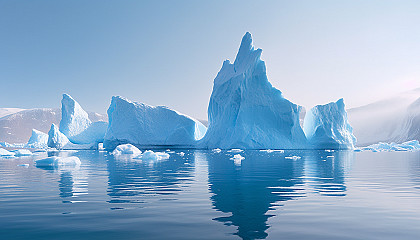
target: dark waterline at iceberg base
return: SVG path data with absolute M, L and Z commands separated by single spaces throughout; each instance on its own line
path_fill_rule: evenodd
M 420 152 L 392 152 L 382 153 L 342 151 L 331 152 L 321 151 L 295 151 L 275 152 L 245 151 L 240 154 L 246 158 L 240 163 L 230 160 L 234 153 L 225 151 L 220 153 L 198 150 L 177 150 L 171 153 L 168 160 L 156 161 L 134 160 L 127 156 L 113 156 L 106 152 L 90 151 L 76 151 L 60 152 L 60 155 L 71 155 L 79 157 L 82 163 L 80 167 L 36 168 L 32 162 L 37 159 L 44 158 L 46 154 L 24 158 L 4 159 L 0 160 L 0 233 L 1 239 L 248 239 L 418 239 L 420 232 Z M 301 156 L 301 159 L 290 159 L 286 156 Z M 177 155 L 182 151 L 184 156 Z

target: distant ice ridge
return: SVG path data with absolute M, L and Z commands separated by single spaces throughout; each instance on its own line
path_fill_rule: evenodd
M 129 143 L 138 146 L 171 146 L 194 147 L 197 141 L 203 137 L 207 129 L 202 123 L 188 116 L 182 114 L 176 111 L 163 106 L 152 106 L 142 103 L 132 102 L 125 98 L 116 95 L 112 99 L 111 104 L 108 110 L 109 123 L 104 140 L 104 147 L 110 151 L 120 144 Z
M 413 141 L 408 141 L 400 144 L 396 143 L 384 143 L 382 142 L 365 147 L 359 148 L 355 150 L 357 151 L 367 151 L 380 152 L 387 151 L 385 152 L 394 151 L 416 151 L 420 150 L 420 144 L 418 140 L 411 140 Z
M 77 101 L 74 100 L 71 96 L 67 94 L 63 94 L 62 103 L 62 117 L 60 123 L 60 131 L 65 135 L 66 135 L 70 142 L 77 144 L 89 144 L 103 142 L 104 137 L 107 127 L 107 123 L 101 121 L 92 123 L 92 122 L 89 118 L 88 113 L 84 111 Z
M 313 149 L 353 149 L 356 139 L 353 134 L 353 130 L 348 121 L 347 114 L 343 99 L 340 99 L 336 102 L 332 102 L 325 105 L 318 105 L 314 107 L 307 112 L 304 121 L 303 128 L 309 143 Z
M 246 33 L 243 38 L 234 63 L 226 59 L 221 69 L 214 80 L 213 90 L 208 109 L 209 127 L 205 136 L 199 143 L 199 147 L 211 149 L 215 148 L 228 149 L 236 148 L 247 149 L 297 149 L 306 148 L 307 144 L 305 135 L 299 123 L 299 116 L 301 107 L 284 98 L 281 91 L 273 87 L 267 79 L 265 63 L 260 58 L 262 50 L 253 48 L 251 33 Z

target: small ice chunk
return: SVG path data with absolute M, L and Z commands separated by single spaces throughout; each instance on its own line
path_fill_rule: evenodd
M 7 151 L 6 149 L 0 148 L 0 156 L 7 156 L 11 157 L 9 156 L 13 156 L 16 154 L 13 152 Z
M 325 149 L 325 152 L 334 152 L 334 150 L 332 149 Z
M 334 156 L 327 156 L 327 158 L 334 158 Z
M 218 148 L 216 148 L 211 151 L 214 153 L 220 153 L 222 150 Z
M 79 158 L 75 156 L 67 157 L 63 157 L 53 156 L 44 159 L 36 160 L 35 163 L 37 167 L 42 167 L 61 166 L 76 166 L 81 164 L 81 162 Z
M 19 150 L 14 150 L 15 156 L 31 156 L 32 154 L 32 152 L 27 149 L 17 149 Z
M 239 154 L 235 154 L 232 158 L 229 159 L 233 160 L 235 165 L 241 165 L 242 160 L 243 160 L 246 158 L 244 157 Z
M 117 146 L 112 153 L 113 155 L 128 154 L 135 155 L 133 156 L 141 155 L 142 152 L 136 147 L 131 144 L 123 144 L 118 146 Z
M 300 156 L 286 156 L 285 159 L 290 159 L 297 160 L 301 158 Z
M 154 152 L 151 150 L 146 150 L 145 152 L 137 157 L 135 158 L 141 158 L 143 160 L 160 160 L 169 159 L 170 155 L 168 153 L 160 152 Z
M 284 153 L 284 150 L 278 150 L 280 149 L 276 150 L 268 149 L 262 149 L 264 150 L 260 150 L 260 152 L 265 152 L 270 153 L 275 152 Z
M 241 149 L 232 149 L 227 152 L 238 153 L 243 152 L 243 150 Z
M 29 164 L 18 164 L 17 166 L 25 167 L 28 168 L 29 166 Z
M 176 153 L 180 156 L 182 157 L 186 154 L 184 152 L 183 152 Z

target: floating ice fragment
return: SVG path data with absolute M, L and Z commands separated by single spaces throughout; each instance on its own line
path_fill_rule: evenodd
M 232 149 L 227 152 L 238 153 L 243 152 L 243 150 L 241 149 Z
M 142 152 L 136 147 L 131 144 L 122 144 L 117 146 L 112 153 L 114 155 L 126 154 L 130 154 L 136 156 L 141 154 Z
M 260 152 L 265 152 L 270 153 L 275 152 L 284 153 L 284 150 L 278 150 L 266 149 L 262 149 L 264 150 L 260 150 Z
M 77 166 L 81 164 L 81 162 L 79 158 L 75 156 L 67 157 L 63 157 L 54 156 L 39 160 L 37 160 L 35 162 L 36 166 L 38 167 L 42 167 L 61 166 Z
M 15 153 L 15 156 L 31 156 L 32 154 L 32 152 L 27 149 L 20 149 L 12 151 Z
M 183 152 L 176 153 L 180 156 L 182 157 L 186 154 L 184 152 Z
M 6 149 L 0 148 L 0 156 L 7 156 L 11 157 L 9 156 L 13 156 L 16 154 L 13 152 L 7 151 Z
M 220 153 L 222 150 L 218 148 L 216 148 L 211 151 L 214 153 Z
M 235 154 L 232 158 L 229 158 L 234 161 L 235 165 L 241 165 L 242 160 L 246 159 L 245 158 L 239 154 Z
M 170 155 L 168 153 L 162 152 L 154 152 L 151 150 L 146 150 L 144 153 L 134 158 L 141 158 L 143 160 L 162 160 L 169 159 Z
M 29 164 L 18 164 L 17 166 L 25 167 L 28 168 L 29 166 Z
M 300 156 L 286 156 L 285 159 L 290 159 L 297 160 L 301 158 Z

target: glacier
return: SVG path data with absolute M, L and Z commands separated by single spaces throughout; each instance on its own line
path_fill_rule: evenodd
M 70 141 L 69 140 L 62 132 L 60 132 L 58 127 L 54 124 L 53 125 L 52 123 L 51 128 L 48 133 L 48 144 L 47 142 L 48 147 L 59 149 L 63 149 Z
M 228 60 L 224 61 L 221 69 L 214 80 L 214 84 L 208 108 L 209 127 L 205 136 L 197 145 L 201 148 L 211 149 L 215 148 L 226 149 L 238 148 L 245 149 L 301 149 L 307 147 L 307 140 L 299 122 L 301 107 L 285 99 L 281 91 L 273 87 L 267 78 L 265 62 L 260 59 L 262 50 L 253 48 L 251 35 L 248 31 L 243 37 L 234 64 Z
M 61 111 L 62 115 L 59 129 L 69 140 L 71 142 L 75 144 L 87 144 L 98 143 L 103 142 L 108 123 L 102 121 L 94 122 L 91 121 L 87 112 L 85 112 L 78 102 L 74 100 L 71 96 L 67 94 L 63 94 L 62 103 L 62 107 Z
M 339 99 L 337 102 L 333 102 L 323 105 L 318 105 L 309 110 L 306 114 L 304 119 L 303 128 L 311 148 L 318 149 L 353 149 L 356 139 L 353 134 L 353 130 L 349 123 L 343 99 Z
M 117 145 L 128 143 L 138 146 L 160 146 L 183 147 L 194 147 L 197 140 L 201 139 L 204 135 L 207 129 L 203 124 L 196 120 L 164 106 L 152 106 L 142 103 L 132 102 L 125 98 L 118 96 L 113 96 L 108 112 L 109 122 L 104 141 L 104 147 L 109 150 L 113 150 Z
M 27 143 L 27 146 L 33 148 L 47 148 L 48 144 L 48 134 L 42 132 L 35 129 L 33 129 L 32 132 L 32 134 L 30 138 Z

